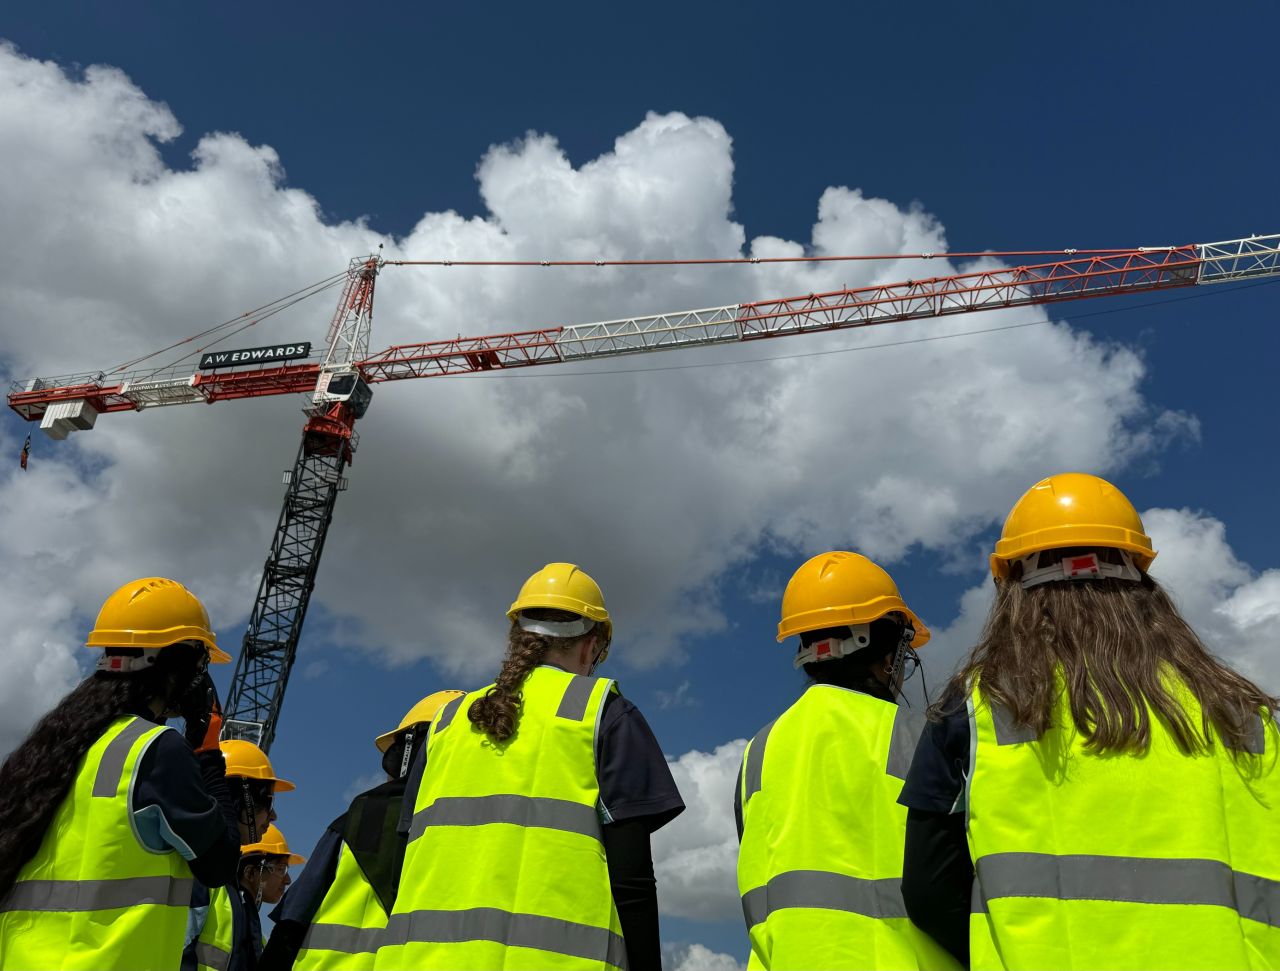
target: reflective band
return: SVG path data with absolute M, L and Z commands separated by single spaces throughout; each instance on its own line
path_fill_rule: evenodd
M 455 698 L 443 707 L 438 714 L 436 718 L 436 734 L 444 730 L 449 726 L 466 696 Z
M 585 716 L 591 693 L 597 678 L 580 675 L 574 675 L 568 684 L 556 713 L 557 717 L 563 718 L 575 721 L 581 721 Z
M 518 623 L 521 629 L 525 631 L 555 638 L 568 638 L 581 636 L 591 631 L 595 626 L 597 622 L 590 618 L 583 616 L 571 621 L 561 621 L 537 620 L 526 617 L 522 612 L 518 617 Z
M 924 730 L 925 718 L 923 714 L 899 707 L 895 713 L 892 727 L 885 773 L 896 778 L 905 780 L 919 740 Z
M 774 912 L 789 908 L 824 909 L 854 913 L 876 919 L 905 918 L 907 914 L 902 898 L 899 878 L 862 879 L 825 871 L 799 870 L 784 873 L 770 879 L 767 885 L 750 890 L 742 898 L 743 913 L 749 929 L 762 923 Z
M 140 737 L 158 726 L 140 717 L 135 717 L 108 744 L 102 754 L 91 793 L 93 797 L 115 797 L 128 755 L 133 745 Z
M 196 941 L 194 953 L 197 964 L 212 968 L 216 971 L 227 971 L 230 965 L 230 956 L 228 952 L 209 943 L 201 941 Z
M 743 780 L 744 792 L 741 805 L 744 810 L 752 795 L 761 790 L 763 763 L 768 735 L 776 722 L 776 719 L 760 730 L 752 740 L 747 753 L 747 758 L 743 772 Z
M 311 924 L 302 941 L 301 948 L 326 950 L 350 954 L 375 953 L 384 940 L 382 928 L 365 928 L 339 924 Z
M 1033 729 L 1015 724 L 1012 714 L 1002 705 L 991 704 L 991 715 L 997 744 L 1003 746 L 1037 741 L 1039 737 Z
M 165 876 L 152 876 L 96 881 L 53 880 L 32 880 L 16 882 L 9 893 L 0 903 L 0 913 L 14 911 L 59 912 L 85 912 L 126 908 L 149 904 L 189 907 L 194 883 L 193 879 L 175 879 Z
M 418 839 L 429 826 L 468 826 L 501 823 L 558 830 L 601 839 L 601 825 L 595 807 L 560 799 L 503 794 L 481 797 L 442 797 L 414 815 L 409 834 L 409 840 Z
M 476 908 L 467 910 L 422 910 L 392 915 L 381 945 L 402 945 L 412 942 L 435 943 L 462 943 L 481 940 L 494 942 L 510 947 L 532 948 L 586 960 L 603 960 L 618 968 L 626 968 L 626 950 L 622 936 L 607 929 L 544 916 L 508 912 L 491 908 Z
M 1063 900 L 1092 900 L 1151 904 L 1206 905 L 1226 907 L 1251 920 L 1280 928 L 1280 882 L 1236 871 L 1221 861 L 1202 859 L 1175 859 L 1027 853 L 998 853 L 978 859 L 973 910 L 985 913 L 985 902 L 1002 897 L 1034 897 Z

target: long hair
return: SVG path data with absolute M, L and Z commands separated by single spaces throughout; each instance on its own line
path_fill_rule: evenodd
M 501 669 L 494 683 L 482 697 L 472 702 L 468 710 L 468 719 L 497 743 L 505 742 L 516 732 L 523 702 L 522 686 L 531 671 L 543 661 L 550 650 L 571 647 L 595 633 L 595 629 L 579 637 L 569 638 L 556 638 L 524 630 L 513 619 L 508 635 L 508 650 Z M 569 621 L 578 619 L 578 614 L 550 608 L 534 608 L 524 611 L 530 618 L 549 621 Z
M 196 650 L 185 644 L 162 649 L 153 667 L 135 674 L 94 673 L 81 682 L 38 722 L 24 741 L 11 753 L 0 768 L 0 900 L 10 891 L 21 868 L 36 854 L 50 823 L 73 785 L 84 755 L 118 717 L 144 712 L 154 698 L 167 697 L 172 685 L 186 686 L 196 669 Z
M 1151 744 L 1151 712 L 1167 726 L 1181 752 L 1190 754 L 1209 750 L 1214 729 L 1230 749 L 1244 751 L 1257 715 L 1276 711 L 1277 700 L 1215 658 L 1179 613 L 1170 598 L 1155 580 L 1145 574 L 1139 582 L 1116 579 L 1048 583 L 1024 590 L 1015 575 L 998 585 L 997 596 L 979 641 L 933 711 L 936 716 L 967 697 L 972 676 L 979 675 L 981 693 L 988 702 L 1006 709 L 1017 726 L 1042 734 L 1051 727 L 1059 693 L 1058 671 L 1067 694 L 1071 717 L 1088 750 L 1097 753 L 1145 753 Z M 1196 726 L 1179 696 L 1178 681 L 1200 703 L 1201 723 Z

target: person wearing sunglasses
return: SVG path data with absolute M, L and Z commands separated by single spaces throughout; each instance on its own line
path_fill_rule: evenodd
M 508 611 L 507 655 L 494 683 L 448 703 L 432 721 L 420 783 L 405 795 L 412 812 L 399 890 L 374 967 L 392 969 L 522 968 L 645 969 L 662 966 L 650 835 L 685 808 L 661 749 L 640 712 L 620 694 L 615 681 L 593 675 L 608 653 L 614 630 L 600 587 L 573 563 L 552 563 L 530 576 Z
M 283 834 L 274 824 L 268 824 L 260 838 L 241 847 L 237 887 L 231 892 L 222 887 L 216 888 L 202 904 L 203 910 L 196 910 L 202 921 L 198 936 L 188 944 L 183 956 L 182 971 L 250 971 L 257 967 L 264 945 L 260 917 L 261 904 L 278 904 L 290 882 L 289 865 L 306 863 L 304 858 L 291 852 Z
M 228 662 L 231 657 L 219 649 L 203 603 L 181 583 L 163 577 L 145 577 L 123 585 L 104 601 L 86 646 L 102 649 L 94 670 L 31 730 L 0 768 L 0 969 L 69 967 L 176 968 L 180 962 L 189 901 L 195 878 L 213 884 L 233 881 L 240 847 L 217 740 L 223 720 L 207 664 Z M 181 716 L 186 721 L 184 734 L 167 727 L 166 719 Z
M 894 581 L 881 567 L 855 552 L 833 551 L 811 558 L 794 573 L 783 594 L 777 641 L 799 637 L 793 666 L 802 669 L 810 681 L 798 700 L 755 735 L 746 748 L 735 794 L 735 815 L 740 842 L 737 877 L 751 950 L 750 966 L 774 969 L 950 969 L 958 966 L 948 953 L 909 921 L 900 892 L 906 812 L 896 801 L 924 722 L 923 714 L 899 707 L 904 679 L 919 665 L 915 650 L 928 642 L 930 632 L 902 598 Z
M 237 893 L 228 885 L 196 885 L 191 896 L 190 913 L 183 955 L 183 971 L 248 971 L 255 967 L 263 946 L 257 912 L 262 900 L 257 895 L 261 889 L 260 883 L 248 898 L 242 879 Z M 279 833 L 272 824 L 277 817 L 274 807 L 275 794 L 295 790 L 294 784 L 277 776 L 267 754 L 247 740 L 229 739 L 218 744 L 224 760 L 227 784 L 235 801 L 241 848 L 256 845 L 266 839 L 268 833 Z M 225 937 L 228 947 L 214 946 L 214 941 L 222 942 Z

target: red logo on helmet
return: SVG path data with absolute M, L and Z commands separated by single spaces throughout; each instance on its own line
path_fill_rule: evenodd
M 1065 571 L 1069 577 L 1090 576 L 1095 576 L 1100 573 L 1100 569 L 1096 554 L 1090 554 L 1080 557 L 1071 557 L 1064 561 Z

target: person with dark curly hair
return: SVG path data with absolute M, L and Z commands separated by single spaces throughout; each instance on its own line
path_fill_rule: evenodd
M 406 794 L 409 836 L 396 902 L 375 961 L 375 968 L 451 969 L 465 967 L 661 968 L 661 956 L 650 836 L 685 808 L 661 749 L 640 712 L 621 695 L 614 680 L 593 676 L 609 652 L 613 626 L 598 584 L 574 564 L 551 563 L 528 579 L 510 609 L 507 655 L 495 683 L 447 704 L 431 724 L 419 786 Z
M 218 646 L 203 604 L 174 580 L 151 576 L 123 585 L 105 601 L 86 644 L 103 649 L 94 671 L 46 714 L 0 768 L 0 969 L 178 969 L 194 880 L 216 887 L 235 880 L 240 848 L 234 806 L 226 785 L 218 738 L 223 720 L 207 665 L 231 660 Z M 176 715 L 186 719 L 185 736 L 164 723 Z
M 1069 473 L 1048 477 L 1029 489 L 1010 511 L 990 563 L 997 586 L 985 629 L 930 715 L 899 798 L 908 807 L 902 893 L 911 918 L 961 960 L 983 969 L 1093 968 L 1101 969 L 1280 968 L 1280 735 L 1275 698 L 1213 656 L 1150 572 L 1156 553 L 1134 506 L 1114 485 L 1091 474 Z

